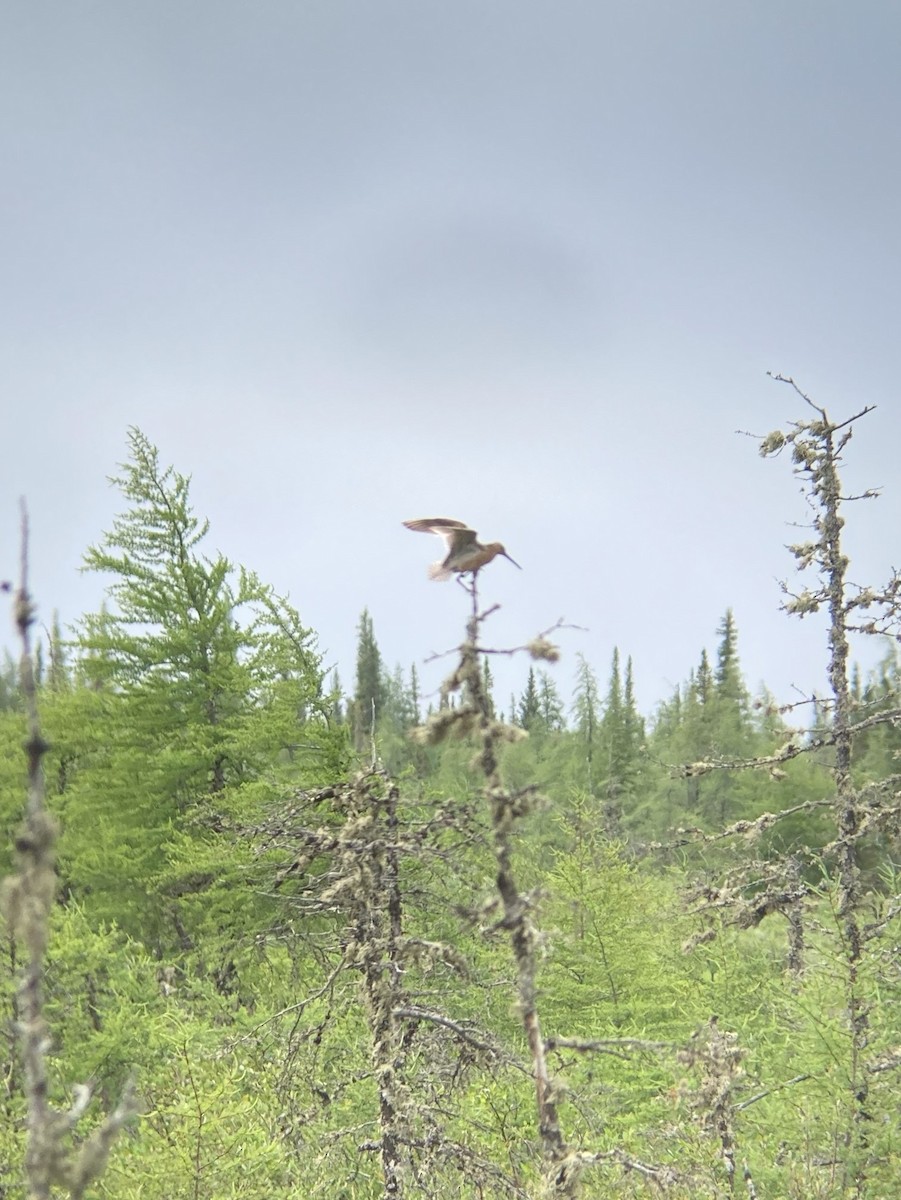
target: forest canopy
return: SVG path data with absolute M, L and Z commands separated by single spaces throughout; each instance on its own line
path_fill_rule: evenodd
M 360 612 L 353 686 L 325 673 L 314 629 L 250 569 L 208 549 L 209 522 L 193 513 L 189 483 L 136 428 L 115 482 L 122 504 L 112 526 L 84 551 L 84 567 L 106 581 L 103 607 L 37 638 L 25 579 L 14 600 L 24 653 L 0 671 L 0 788 L 7 925 L 2 975 L 7 1028 L 0 1189 L 5 1196 L 205 1197 L 608 1196 L 886 1197 L 901 1181 L 899 1107 L 898 830 L 901 728 L 898 573 L 864 586 L 848 582 L 842 526 L 859 515 L 842 492 L 840 474 L 851 430 L 868 409 L 837 422 L 786 379 L 802 417 L 760 442 L 763 457 L 784 457 L 801 482 L 814 515 L 806 539 L 788 548 L 798 572 L 784 586 L 786 616 L 823 612 L 829 693 L 782 705 L 765 691 L 748 692 L 735 613 L 729 607 L 678 685 L 649 714 L 638 711 L 629 646 L 619 645 L 602 665 L 574 654 L 566 693 L 553 669 L 566 630 L 523 631 L 521 691 L 495 696 L 489 573 L 470 575 L 460 596 L 463 638 L 438 697 L 424 701 L 417 666 L 389 666 L 367 607 Z M 880 637 L 885 648 L 878 669 L 864 674 L 851 660 L 851 634 Z

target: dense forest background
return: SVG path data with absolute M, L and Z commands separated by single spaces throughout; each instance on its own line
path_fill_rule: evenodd
M 4 1031 L 0 1197 L 85 1192 L 112 1198 L 472 1196 L 887 1197 L 901 1185 L 901 1124 L 894 1085 L 901 1060 L 898 845 L 901 659 L 897 646 L 899 577 L 865 586 L 847 582 L 839 467 L 854 421 L 836 423 L 799 393 L 803 418 L 761 442 L 761 453 L 789 458 L 811 501 L 811 529 L 790 550 L 799 573 L 784 586 L 788 617 L 823 612 L 829 693 L 779 701 L 747 690 L 732 610 L 686 661 L 685 679 L 645 717 L 636 706 L 628 645 L 599 665 L 575 654 L 566 672 L 553 668 L 568 634 L 557 628 L 523 641 L 520 693 L 495 695 L 491 633 L 490 569 L 461 600 L 461 636 L 440 695 L 424 701 L 416 665 L 395 666 L 363 609 L 352 689 L 324 673 L 313 629 L 249 569 L 204 551 L 208 524 L 191 510 L 189 482 L 135 429 L 118 479 L 122 510 L 83 561 L 107 580 L 105 605 L 69 629 L 33 627 L 24 665 L 8 655 L 0 673 L 0 798 L 8 921 L 2 968 Z M 31 778 L 60 827 L 40 995 L 26 991 L 30 873 L 46 847 L 18 831 L 25 806 L 30 686 L 46 748 L 31 757 Z M 881 665 L 866 675 L 854 666 L 848 639 L 854 632 L 884 639 Z M 93 1130 L 111 1133 L 89 1173 L 77 1165 Z M 23 1011 L 37 997 L 48 1034 L 42 1046 Z M 46 1064 L 49 1110 L 33 1100 L 37 1058 Z M 103 1124 L 131 1096 L 127 1120 Z

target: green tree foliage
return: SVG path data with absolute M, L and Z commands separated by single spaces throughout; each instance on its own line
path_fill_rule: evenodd
M 572 705 L 572 712 L 575 722 L 576 745 L 579 756 L 575 773 L 578 786 L 590 794 L 595 795 L 595 765 L 594 760 L 597 749 L 600 712 L 599 685 L 594 671 L 582 654 L 578 654 L 576 681 Z M 584 761 L 584 772 L 580 769 Z
M 431 722 L 460 736 L 439 746 L 410 742 L 423 705 L 416 670 L 386 672 L 368 611 L 361 617 L 354 695 L 345 718 L 337 673 L 325 694 L 314 640 L 293 609 L 246 571 L 202 550 L 208 527 L 191 513 L 188 479 L 161 468 L 154 447 L 132 430 L 130 461 L 117 478 L 127 509 L 85 561 L 110 582 L 105 604 L 65 647 L 56 621 L 44 641 L 41 695 L 49 804 L 63 818 L 61 889 L 45 976 L 52 1045 L 51 1103 L 66 1112 L 65 1078 L 91 1078 L 102 1098 L 114 1098 L 135 1066 L 144 1118 L 117 1146 L 99 1193 L 111 1200 L 181 1196 L 259 1200 L 301 1195 L 380 1200 L 389 1177 L 411 1195 L 508 1197 L 541 1194 L 540 1130 L 527 1113 L 538 1059 L 556 1079 L 539 1099 L 567 1137 L 550 1190 L 575 1196 L 574 1163 L 584 1149 L 580 1198 L 715 1200 L 730 1196 L 880 1200 L 897 1192 L 899 1028 L 897 834 L 901 660 L 892 645 L 874 673 L 834 677 L 841 686 L 844 759 L 838 761 L 834 705 L 811 731 L 792 731 L 766 692 L 750 704 L 732 610 L 645 730 L 634 692 L 632 662 L 614 651 L 605 687 L 580 658 L 569 729 L 554 680 L 535 666 L 509 713 L 531 736 L 494 726 L 488 659 L 467 658 Z M 11 661 L 0 694 L 0 806 L 9 833 L 22 808 L 24 722 Z M 7 1054 L 0 1160 L 19 1163 L 26 1110 L 21 1067 Z M 13 943 L 7 942 L 0 973 L 6 1025 L 18 1022 Z M 374 704 L 376 770 L 349 771 L 348 740 L 361 735 L 367 768 Z M 819 481 L 823 459 L 812 443 L 796 460 Z M 0 1193 L 19 1196 L 13 1170 L 0 1171 Z M 830 599 L 814 589 L 792 599 L 800 609 Z M 489 787 L 473 776 L 490 759 Z M 472 698 L 482 689 L 474 736 Z M 738 769 L 763 754 L 763 769 Z M 823 423 L 798 428 L 821 438 Z
M 754 732 L 750 718 L 748 693 L 744 681 L 739 660 L 737 644 L 737 629 L 731 607 L 726 612 L 717 631 L 720 638 L 717 651 L 717 659 L 714 678 L 714 691 L 716 714 L 715 736 L 718 752 L 725 756 L 738 756 L 755 751 Z
M 483 660 L 482 669 L 482 683 L 483 691 L 493 716 L 497 714 L 493 695 L 493 677 L 488 656 L 486 655 Z
M 327 698 L 329 715 L 330 720 L 336 725 L 342 725 L 345 720 L 345 708 L 343 692 L 340 677 L 338 670 L 334 668 L 330 674 Z
M 534 669 L 530 667 L 525 688 L 516 706 L 516 715 L 517 723 L 529 733 L 541 729 L 541 706 L 538 685 Z
M 723 759 L 751 758 L 763 748 L 750 716 L 749 696 L 744 682 L 738 655 L 737 630 L 732 610 L 728 608 L 717 630 L 719 640 L 711 689 L 707 689 L 703 707 L 708 743 L 707 754 Z M 704 781 L 702 811 L 712 814 L 714 820 L 722 824 L 738 815 L 748 798 L 739 796 L 743 781 L 733 774 L 721 772 Z M 750 780 L 752 786 L 757 782 Z
M 652 819 L 658 833 L 671 826 L 696 821 L 711 829 L 748 812 L 758 813 L 769 801 L 767 784 L 757 773 L 720 771 L 673 779 L 672 768 L 681 763 L 745 760 L 774 747 L 783 731 L 779 722 L 771 713 L 755 721 L 739 658 L 737 626 L 731 609 L 726 612 L 717 629 L 718 643 L 714 666 L 704 648 L 697 666 L 669 700 L 659 706 L 648 746 L 654 758 L 670 767 L 670 777 L 660 777 L 657 810 L 660 821 Z M 646 801 L 642 808 L 642 825 L 652 814 Z
M 380 723 L 386 723 L 403 736 L 419 722 L 419 714 L 415 696 L 415 678 L 408 682 L 399 663 L 390 675 L 383 675 L 381 689 L 383 701 Z
M 191 511 L 188 478 L 160 465 L 158 452 L 138 429 L 129 431 L 130 458 L 114 481 L 128 505 L 101 541 L 86 552 L 84 569 L 108 577 L 105 607 L 81 620 L 76 641 L 79 687 L 47 710 L 58 762 L 68 764 L 58 803 L 68 828 L 67 883 L 97 913 L 145 936 L 165 926 L 187 947 L 195 942 L 189 926 L 217 912 L 217 894 L 225 911 L 235 905 L 228 895 L 233 882 L 221 859 L 219 844 L 230 815 L 258 805 L 280 776 L 314 775 L 335 765 L 316 643 L 294 608 L 247 569 L 234 567 L 221 553 L 208 558 L 200 549 L 210 526 Z
M 0 666 L 0 713 L 20 709 L 21 704 L 17 666 L 9 652 L 4 650 Z
M 538 676 L 538 690 L 539 724 L 542 731 L 548 733 L 561 733 L 565 728 L 565 712 L 564 705 L 556 685 L 546 671 L 539 671 Z
M 854 745 L 854 777 L 864 780 L 888 780 L 901 773 L 901 723 L 886 722 L 856 734 Z M 864 684 L 858 678 L 855 690 L 855 722 L 859 723 L 880 714 L 901 708 L 901 655 L 896 646 L 889 645 L 880 663 Z
M 385 700 L 385 680 L 381 656 L 374 632 L 373 622 L 368 610 L 363 609 L 358 627 L 355 686 L 352 708 L 353 716 L 354 743 L 358 751 L 366 747 L 382 714 Z
M 641 756 L 644 740 L 644 724 L 635 706 L 632 661 L 628 659 L 624 681 L 621 673 L 619 650 L 614 647 L 609 682 L 599 729 L 600 754 L 598 787 L 604 803 L 604 819 L 606 831 L 616 837 L 620 832 L 624 806 L 631 808 L 641 768 Z

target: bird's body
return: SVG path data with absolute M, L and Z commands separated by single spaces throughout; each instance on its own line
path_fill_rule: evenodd
M 509 556 L 501 542 L 482 544 L 478 542 L 476 532 L 464 523 L 450 518 L 427 518 L 404 521 L 404 526 L 410 530 L 436 534 L 444 539 L 447 550 L 446 557 L 441 561 L 430 565 L 428 572 L 430 578 L 437 581 L 449 579 L 452 574 L 475 573 L 482 567 L 499 555 L 506 557 L 518 567 L 518 563 Z

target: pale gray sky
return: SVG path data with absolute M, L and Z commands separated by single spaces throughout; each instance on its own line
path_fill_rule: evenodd
M 136 423 L 193 483 L 196 510 L 212 519 L 211 544 L 290 595 L 350 685 L 357 616 L 368 605 L 385 659 L 406 665 L 459 640 L 467 602 L 460 588 L 424 577 L 441 544 L 401 528 L 404 517 L 456 516 L 505 543 L 524 571 L 500 560 L 484 575 L 484 597 L 504 605 L 491 627 L 497 643 L 520 642 L 563 615 L 591 631 L 568 634 L 555 676 L 568 699 L 578 650 L 606 677 L 612 645 L 634 655 L 640 703 L 647 710 L 690 671 L 728 604 L 735 608 L 746 675 L 787 699 L 824 682 L 818 630 L 780 615 L 776 579 L 792 569 L 782 545 L 805 512 L 785 461 L 763 462 L 737 428 L 764 433 L 802 410 L 764 371 L 785 371 L 837 415 L 877 403 L 849 449 L 849 486 L 885 485 L 884 499 L 856 511 L 848 531 L 855 578 L 874 580 L 901 564 L 900 385 L 901 381 L 901 6 L 874 1 L 641 2 L 340 0 L 147 2 L 8 0 L 0 19 L 0 240 L 2 244 L 0 576 L 14 572 L 18 495 L 27 494 L 33 521 L 33 585 L 42 610 L 70 620 L 100 602 L 101 581 L 76 574 L 83 548 L 108 528 L 121 500 L 105 481 L 125 455 L 126 427 Z M 524 681 L 526 662 L 501 670 L 501 696 Z

